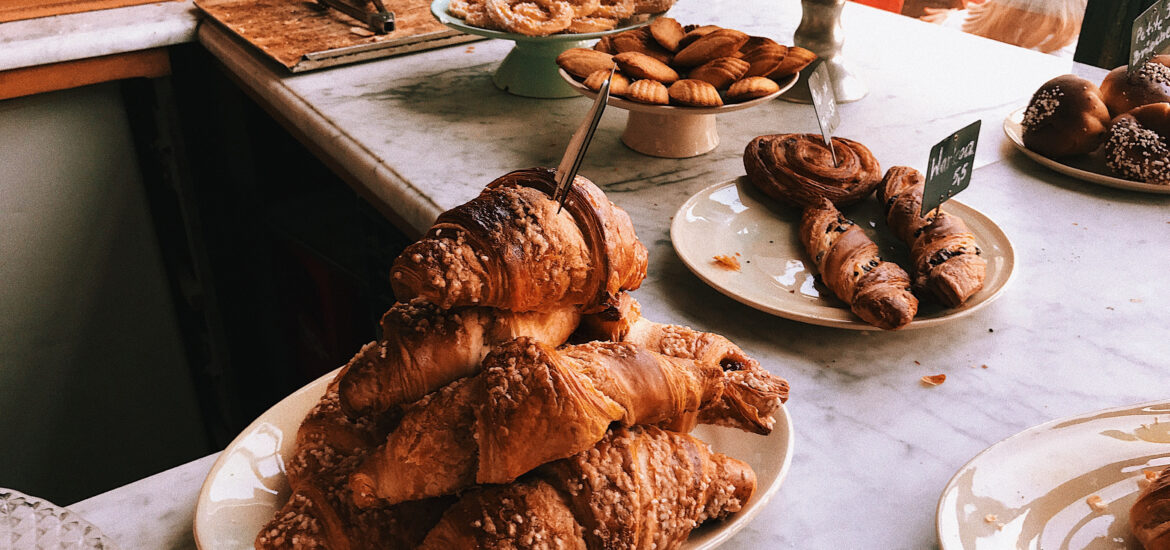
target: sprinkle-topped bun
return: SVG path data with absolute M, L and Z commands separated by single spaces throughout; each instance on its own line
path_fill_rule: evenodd
M 1025 111 L 1022 123 L 1024 145 L 1029 149 L 1048 157 L 1058 157 L 1093 152 L 1100 144 L 1110 121 L 1110 115 L 1102 98 L 1100 89 L 1092 82 L 1074 75 L 1069 74 L 1056 77 L 1042 85 L 1033 95 Z
M 1118 67 L 1111 71 L 1102 82 L 1100 87 L 1105 102 L 1112 116 L 1126 113 L 1138 107 L 1152 103 L 1170 102 L 1170 55 L 1156 55 L 1144 64 L 1132 81 L 1127 76 L 1127 66 Z
M 1116 118 L 1111 124 L 1105 143 L 1106 162 L 1113 171 L 1125 178 L 1148 183 L 1170 185 L 1170 103 L 1156 103 L 1137 108 Z

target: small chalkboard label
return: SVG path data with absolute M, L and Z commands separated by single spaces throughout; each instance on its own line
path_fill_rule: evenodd
M 808 83 L 812 103 L 824 141 L 829 147 L 836 167 L 837 161 L 831 138 L 840 121 L 840 117 L 837 108 L 833 83 L 826 64 L 822 62 L 809 74 Z
M 981 123 L 981 119 L 952 134 L 931 148 L 928 163 L 928 169 L 925 180 L 922 206 L 920 214 L 924 215 L 967 187 L 971 179 Z
M 1135 19 L 1131 31 L 1131 42 L 1129 62 L 1127 70 L 1127 76 L 1132 79 L 1146 62 L 1157 52 L 1170 45 L 1170 0 L 1159 0 Z

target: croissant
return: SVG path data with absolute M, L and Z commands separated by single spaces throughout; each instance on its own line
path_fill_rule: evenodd
M 479 483 L 507 483 L 540 465 L 582 451 L 598 441 L 613 421 L 623 425 L 656 424 L 678 431 L 690 430 L 699 420 L 745 428 L 758 433 L 769 433 L 774 418 L 757 418 L 759 410 L 775 410 L 782 396 L 774 393 L 767 397 L 770 406 L 757 403 L 729 406 L 723 402 L 728 386 L 738 381 L 727 377 L 717 363 L 704 363 L 657 354 L 627 343 L 591 343 L 559 349 L 522 337 L 492 351 L 484 361 L 482 374 L 455 382 L 407 407 L 401 423 L 352 475 L 350 481 L 357 503 L 364 506 L 442 495 Z M 712 405 L 721 414 L 710 414 L 703 409 Z
M 771 431 L 775 412 L 788 397 L 789 389 L 787 381 L 764 370 L 758 362 L 729 340 L 718 334 L 702 332 L 683 326 L 657 323 L 641 317 L 640 305 L 630 294 L 622 293 L 613 308 L 583 317 L 574 338 L 578 340 L 620 341 L 634 344 L 653 352 L 673 357 L 720 365 L 727 381 L 721 402 L 707 404 L 700 413 L 699 423 L 718 424 L 725 419 L 752 419 L 748 422 L 738 422 L 734 427 L 754 431 L 752 426 L 762 426 Z
M 1141 492 L 1130 510 L 1129 525 L 1132 532 L 1146 550 L 1170 550 L 1170 466 L 1160 472 Z
M 336 465 L 301 481 L 294 489 L 289 498 L 257 535 L 254 546 L 258 550 L 306 550 L 310 549 L 347 550 L 407 550 L 416 548 L 455 499 L 447 497 L 409 502 L 390 507 L 359 508 L 355 506 L 346 482 L 349 474 L 361 458 L 356 455 L 345 458 Z
M 402 404 L 413 402 L 452 381 L 478 372 L 481 360 L 493 346 L 520 336 L 531 336 L 554 345 L 562 344 L 576 328 L 580 315 L 574 306 L 560 306 L 544 311 L 521 313 L 483 307 L 462 308 L 443 310 L 422 299 L 396 304 L 381 317 L 382 338 L 373 349 L 359 352 L 366 359 L 354 363 L 340 381 L 339 393 L 342 407 L 352 417 L 380 414 Z
M 616 428 L 590 449 L 541 468 L 536 477 L 507 485 L 488 487 L 467 493 L 446 511 L 419 548 L 430 550 L 465 548 L 668 549 L 678 548 L 696 526 L 708 520 L 720 520 L 740 510 L 755 492 L 756 476 L 747 464 L 711 451 L 706 443 L 687 435 L 672 433 L 652 427 Z
M 924 217 L 920 215 L 924 185 L 924 176 L 913 168 L 897 166 L 888 170 L 878 190 L 878 197 L 886 209 L 888 224 L 894 234 L 911 247 L 911 262 L 914 269 L 913 283 L 916 288 L 924 289 L 948 307 L 958 307 L 982 287 L 986 273 L 986 263 L 974 237 L 961 218 L 946 213 L 939 210 Z
M 856 141 L 837 137 L 832 137 L 833 149 L 832 153 L 820 134 L 778 134 L 755 137 L 745 148 L 743 159 L 747 175 L 754 186 L 771 197 L 783 203 L 798 207 L 816 207 L 823 198 L 838 206 L 854 203 L 869 195 L 880 183 L 882 175 L 878 162 L 868 148 Z M 837 164 L 832 163 L 835 152 Z
M 911 322 L 917 311 L 918 301 L 910 291 L 910 278 L 903 269 L 894 263 L 882 261 L 878 256 L 878 248 L 855 223 L 846 218 L 825 198 L 819 206 L 804 209 L 799 230 L 800 238 L 826 286 L 839 298 L 849 305 L 855 314 L 868 323 L 887 330 L 898 329 Z
M 362 348 L 328 385 L 325 393 L 302 421 L 297 432 L 293 454 L 285 462 L 285 470 L 289 485 L 295 489 L 307 480 L 325 471 L 335 468 L 345 459 L 365 452 L 374 447 L 379 439 L 384 439 L 386 432 L 374 417 L 350 417 L 342 411 L 338 390 L 339 382 L 348 370 L 368 359 L 376 349 L 376 344 L 370 343 Z
M 395 262 L 390 273 L 392 286 L 399 299 L 422 297 L 444 308 L 478 305 L 516 311 L 546 310 L 557 305 L 578 305 L 586 312 L 603 309 L 618 291 L 636 289 L 646 275 L 647 251 L 637 238 L 628 215 L 610 202 L 592 182 L 578 175 L 571 187 L 563 211 L 549 198 L 555 187 L 555 171 L 548 168 L 515 171 L 493 181 L 478 197 L 442 214 L 423 239 L 407 247 Z

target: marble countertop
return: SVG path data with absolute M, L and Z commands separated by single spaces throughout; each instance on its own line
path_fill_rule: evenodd
M 162 2 L 87 12 L 0 23 L 0 71 L 167 46 L 193 41 L 198 20 L 197 10 L 191 0 Z
M 646 158 L 619 143 L 626 114 L 608 109 L 580 173 L 603 186 L 611 200 L 629 212 L 650 254 L 649 278 L 635 294 L 648 318 L 722 333 L 791 382 L 790 412 L 797 437 L 791 471 L 776 497 L 726 548 L 928 548 L 936 546 L 935 506 L 950 475 L 985 448 L 1021 430 L 1059 417 L 1167 397 L 1165 375 L 1170 349 L 1170 295 L 1161 276 L 1170 271 L 1170 196 L 1115 190 L 1053 173 L 1019 154 L 1003 136 L 1002 121 L 1050 77 L 1071 71 L 1099 80 L 1106 72 L 848 3 L 843 19 L 846 57 L 871 90 L 865 100 L 841 106 L 842 123 L 836 134 L 868 144 L 883 165 L 924 166 L 931 145 L 976 119 L 984 120 L 974 180 L 960 199 L 993 219 L 1010 238 L 1018 256 L 1014 278 L 998 301 L 959 321 L 934 328 L 893 333 L 822 328 L 777 318 L 724 297 L 691 274 L 673 251 L 668 231 L 672 215 L 684 200 L 706 186 L 742 175 L 741 150 L 752 137 L 767 133 L 815 131 L 812 107 L 778 101 L 719 117 L 720 146 L 703 156 L 678 160 Z M 485 41 L 296 76 L 281 72 L 211 25 L 203 25 L 198 38 L 247 86 L 358 178 L 371 195 L 398 214 L 409 230 L 421 233 L 441 211 L 468 200 L 495 177 L 515 168 L 556 164 L 568 138 L 590 106 L 586 99 L 540 100 L 510 96 L 493 88 L 490 72 L 512 45 L 501 41 Z M 77 504 L 95 512 L 89 519 L 116 534 L 148 532 L 165 547 L 190 547 L 190 510 L 211 457 Z M 680 0 L 670 14 L 684 23 L 716 23 L 790 43 L 801 14 L 798 0 Z M 945 372 L 945 384 L 926 388 L 919 378 Z

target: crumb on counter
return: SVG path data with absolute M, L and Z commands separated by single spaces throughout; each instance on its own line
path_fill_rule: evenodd
M 930 386 L 936 386 L 940 385 L 945 382 L 946 378 L 946 374 L 937 374 L 935 375 L 929 375 L 923 376 L 920 380 L 923 385 Z
M 714 262 L 719 266 L 725 269 L 736 271 L 740 270 L 741 266 L 738 259 L 739 253 L 736 253 L 734 256 L 730 255 L 717 255 L 713 257 Z
M 1086 500 L 1086 502 L 1092 510 L 1097 511 L 1103 511 L 1107 509 L 1107 505 L 1104 503 L 1102 498 L 1098 495 L 1094 495 L 1089 496 Z
M 986 515 L 985 514 L 984 521 L 987 523 L 992 524 L 990 523 L 995 523 L 997 520 L 997 516 L 994 514 L 990 514 L 990 513 Z

